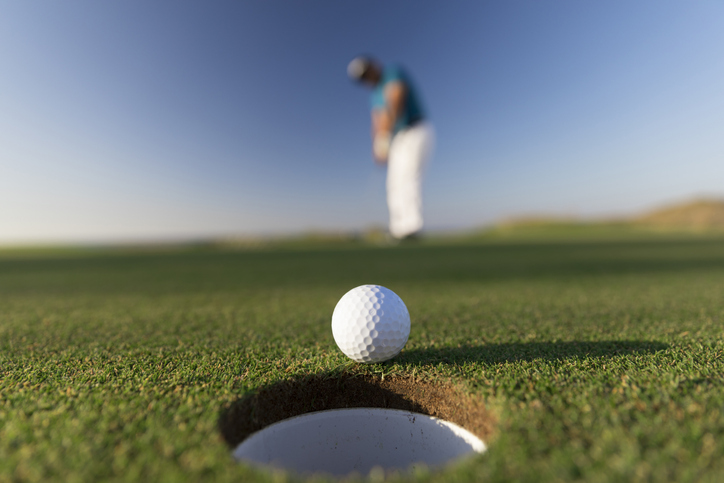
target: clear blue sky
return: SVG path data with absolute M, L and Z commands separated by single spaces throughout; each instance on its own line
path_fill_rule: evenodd
M 109 1 L 8 1 L 0 3 L 0 244 L 177 239 L 319 230 L 350 230 L 385 224 L 384 172 L 370 160 L 367 92 L 346 79 L 346 63 L 358 53 L 372 53 L 385 62 L 401 62 L 415 78 L 437 131 L 438 144 L 425 184 L 425 211 L 430 229 L 474 227 L 513 215 L 544 214 L 599 216 L 632 213 L 693 196 L 724 196 L 724 3 L 720 1 L 438 1 L 246 1 Z

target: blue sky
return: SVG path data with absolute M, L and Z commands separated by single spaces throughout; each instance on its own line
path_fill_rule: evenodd
M 437 148 L 425 182 L 425 218 L 430 229 L 470 228 L 515 215 L 548 214 L 589 217 L 636 213 L 665 203 L 700 196 L 724 196 L 724 3 L 717 1 L 562 1 L 428 2 L 250 1 L 246 2 L 128 1 L 104 2 L 71 0 L 66 2 L 0 2 L 0 244 L 192 239 L 208 237 L 298 232 L 308 230 L 357 230 L 386 224 L 383 171 L 370 160 L 368 93 L 345 78 L 346 63 L 358 53 L 372 53 L 385 62 L 401 62 L 414 77 L 437 131 Z

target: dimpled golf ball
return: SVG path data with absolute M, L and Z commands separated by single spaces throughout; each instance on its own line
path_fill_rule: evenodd
M 349 291 L 337 303 L 332 316 L 332 329 L 334 338 L 338 346 L 345 355 L 358 362 L 373 363 L 385 361 L 397 355 L 407 342 L 410 331 L 410 318 L 408 310 L 400 297 L 387 288 L 377 285 L 363 285 Z

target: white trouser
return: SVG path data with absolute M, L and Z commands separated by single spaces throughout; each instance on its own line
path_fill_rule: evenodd
M 423 227 L 422 208 L 422 197 L 421 193 L 423 172 L 432 152 L 434 141 L 434 131 L 431 124 L 423 121 L 411 127 L 399 131 L 392 139 L 388 159 L 387 186 L 387 200 L 390 220 L 389 225 L 390 234 L 398 239 L 419 232 Z

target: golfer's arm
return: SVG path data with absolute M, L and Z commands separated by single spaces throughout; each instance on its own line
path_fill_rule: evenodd
M 407 89 L 404 83 L 400 81 L 395 81 L 387 84 L 384 91 L 387 108 L 387 118 L 386 122 L 388 131 L 391 131 L 403 111 Z
M 371 115 L 372 124 L 371 129 L 371 136 L 373 140 L 378 134 L 385 133 L 389 133 L 392 129 L 393 125 L 390 121 L 390 117 L 386 109 L 378 108 L 372 110 Z
M 385 93 L 386 108 L 376 108 L 372 110 L 372 138 L 374 139 L 377 134 L 391 132 L 397 120 L 404 108 L 404 102 L 406 94 L 406 86 L 401 81 L 396 81 L 388 84 L 385 88 L 384 95 Z

